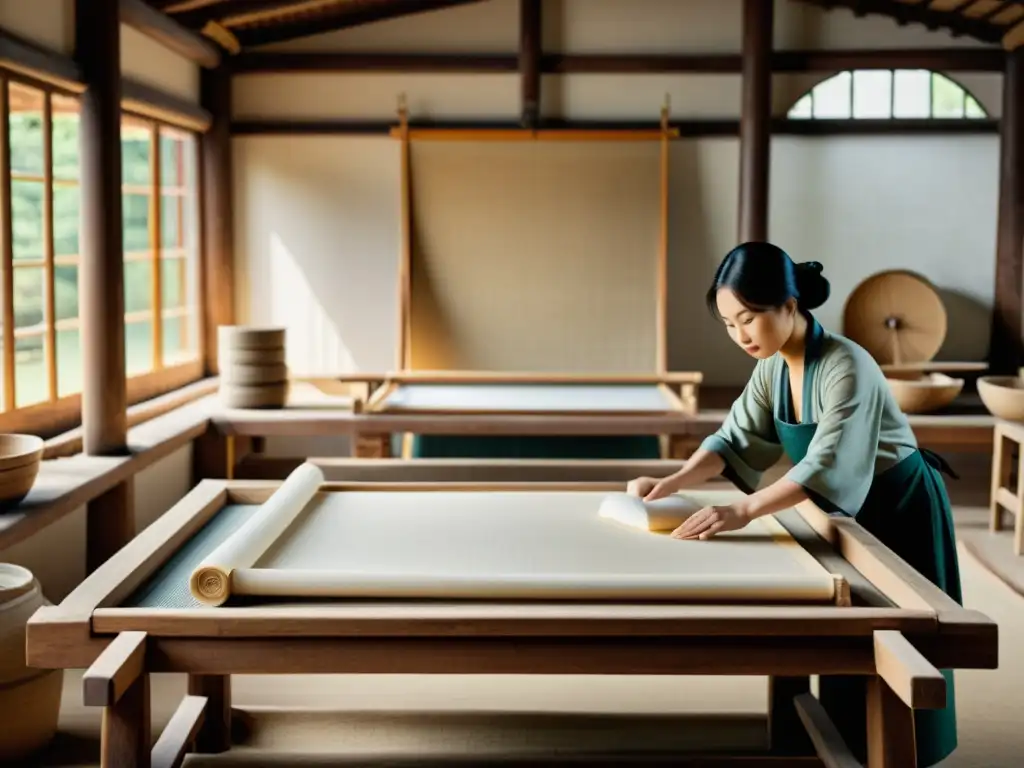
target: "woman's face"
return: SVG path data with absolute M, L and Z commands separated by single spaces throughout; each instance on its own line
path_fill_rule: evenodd
M 780 308 L 761 311 L 750 310 L 742 303 L 731 289 L 723 288 L 717 292 L 717 307 L 730 336 L 737 345 L 754 358 L 767 359 L 776 353 L 789 339 L 793 331 L 796 308 L 796 302 L 791 299 Z

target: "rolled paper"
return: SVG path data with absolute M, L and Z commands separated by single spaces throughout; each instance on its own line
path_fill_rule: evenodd
M 307 462 L 299 466 L 252 516 L 198 565 L 190 576 L 190 591 L 199 602 L 214 606 L 221 605 L 229 599 L 232 591 L 232 573 L 237 569 L 251 568 L 289 526 L 315 495 L 325 479 L 322 470 L 315 465 Z
M 626 492 L 610 494 L 602 500 L 598 512 L 599 516 L 610 519 L 625 525 L 649 531 L 669 531 L 674 530 L 705 505 L 683 494 L 675 494 L 649 502 Z

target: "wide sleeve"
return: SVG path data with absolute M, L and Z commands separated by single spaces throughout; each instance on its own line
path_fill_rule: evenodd
M 885 399 L 875 378 L 852 355 L 842 357 L 820 375 L 820 409 L 815 433 L 804 458 L 787 472 L 786 477 L 802 486 L 817 503 L 828 511 L 841 511 L 854 516 L 864 503 L 873 481 Z
M 782 447 L 776 433 L 772 404 L 770 368 L 763 362 L 759 361 L 741 395 L 733 404 L 721 427 L 701 443 L 701 448 L 719 455 L 725 463 L 723 476 L 745 492 L 751 493 L 755 491 L 761 480 L 762 475 L 778 461 L 782 454 Z

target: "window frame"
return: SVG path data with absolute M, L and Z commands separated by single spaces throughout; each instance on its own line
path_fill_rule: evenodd
M 53 233 L 54 210 L 53 125 L 53 98 L 57 96 L 78 100 L 85 90 L 67 88 L 0 66 L 0 305 L 3 319 L 0 386 L 0 431 L 29 433 L 48 438 L 80 426 L 82 417 L 82 392 L 59 396 L 56 339 L 58 325 L 80 327 L 80 320 L 76 317 L 71 322 L 55 320 L 55 267 L 66 264 L 80 266 L 81 255 L 56 257 Z M 15 180 L 10 156 L 10 84 L 25 86 L 42 93 L 43 259 L 22 266 L 44 269 L 42 329 L 25 335 L 43 335 L 47 400 L 20 407 L 16 405 L 15 338 L 19 336 L 14 326 L 14 287 L 13 184 Z M 192 153 L 194 194 L 186 199 L 194 200 L 196 296 L 186 304 L 196 319 L 196 351 L 193 359 L 163 366 L 162 315 L 159 322 L 153 308 L 155 345 L 153 370 L 136 375 L 125 375 L 127 407 L 178 389 L 204 378 L 206 326 L 204 273 L 206 261 L 203 232 L 204 192 L 200 147 L 203 133 L 184 120 L 180 123 L 122 105 L 119 115 L 145 121 L 153 126 L 153 136 L 158 136 L 161 127 L 176 133 L 185 132 L 193 138 L 196 150 Z M 158 201 L 162 193 L 158 177 L 150 179 L 149 195 L 155 194 Z M 151 226 L 150 245 L 160 245 L 161 227 Z M 160 265 L 158 246 L 153 264 Z M 160 280 L 157 268 L 154 283 Z
M 976 96 L 960 82 L 942 71 L 923 68 L 896 68 L 875 69 L 865 68 L 849 68 L 836 71 L 817 81 L 792 102 L 785 112 L 785 120 L 800 122 L 847 122 L 854 123 L 877 122 L 902 122 L 928 124 L 939 124 L 952 122 L 981 123 L 993 120 L 992 116 Z M 886 72 L 889 77 L 889 104 L 888 115 L 884 117 L 857 117 L 855 113 L 857 72 Z M 904 117 L 895 115 L 896 81 L 899 72 L 922 72 L 928 74 L 928 116 Z M 814 93 L 820 86 L 845 75 L 849 76 L 848 101 L 849 115 L 845 117 L 815 116 L 814 111 Z M 958 116 L 935 116 L 934 91 L 936 76 L 943 78 L 959 89 L 963 96 L 963 114 Z M 794 115 L 794 111 L 805 99 L 809 101 L 809 115 Z M 967 114 L 969 101 L 973 101 L 982 114 L 972 116 Z

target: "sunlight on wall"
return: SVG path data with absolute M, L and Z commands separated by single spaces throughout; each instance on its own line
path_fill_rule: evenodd
M 293 376 L 346 372 L 355 370 L 356 365 L 353 354 L 344 343 L 337 329 L 311 288 L 305 275 L 285 243 L 277 232 L 271 232 L 269 240 L 270 294 L 266 322 L 287 328 L 286 361 Z

